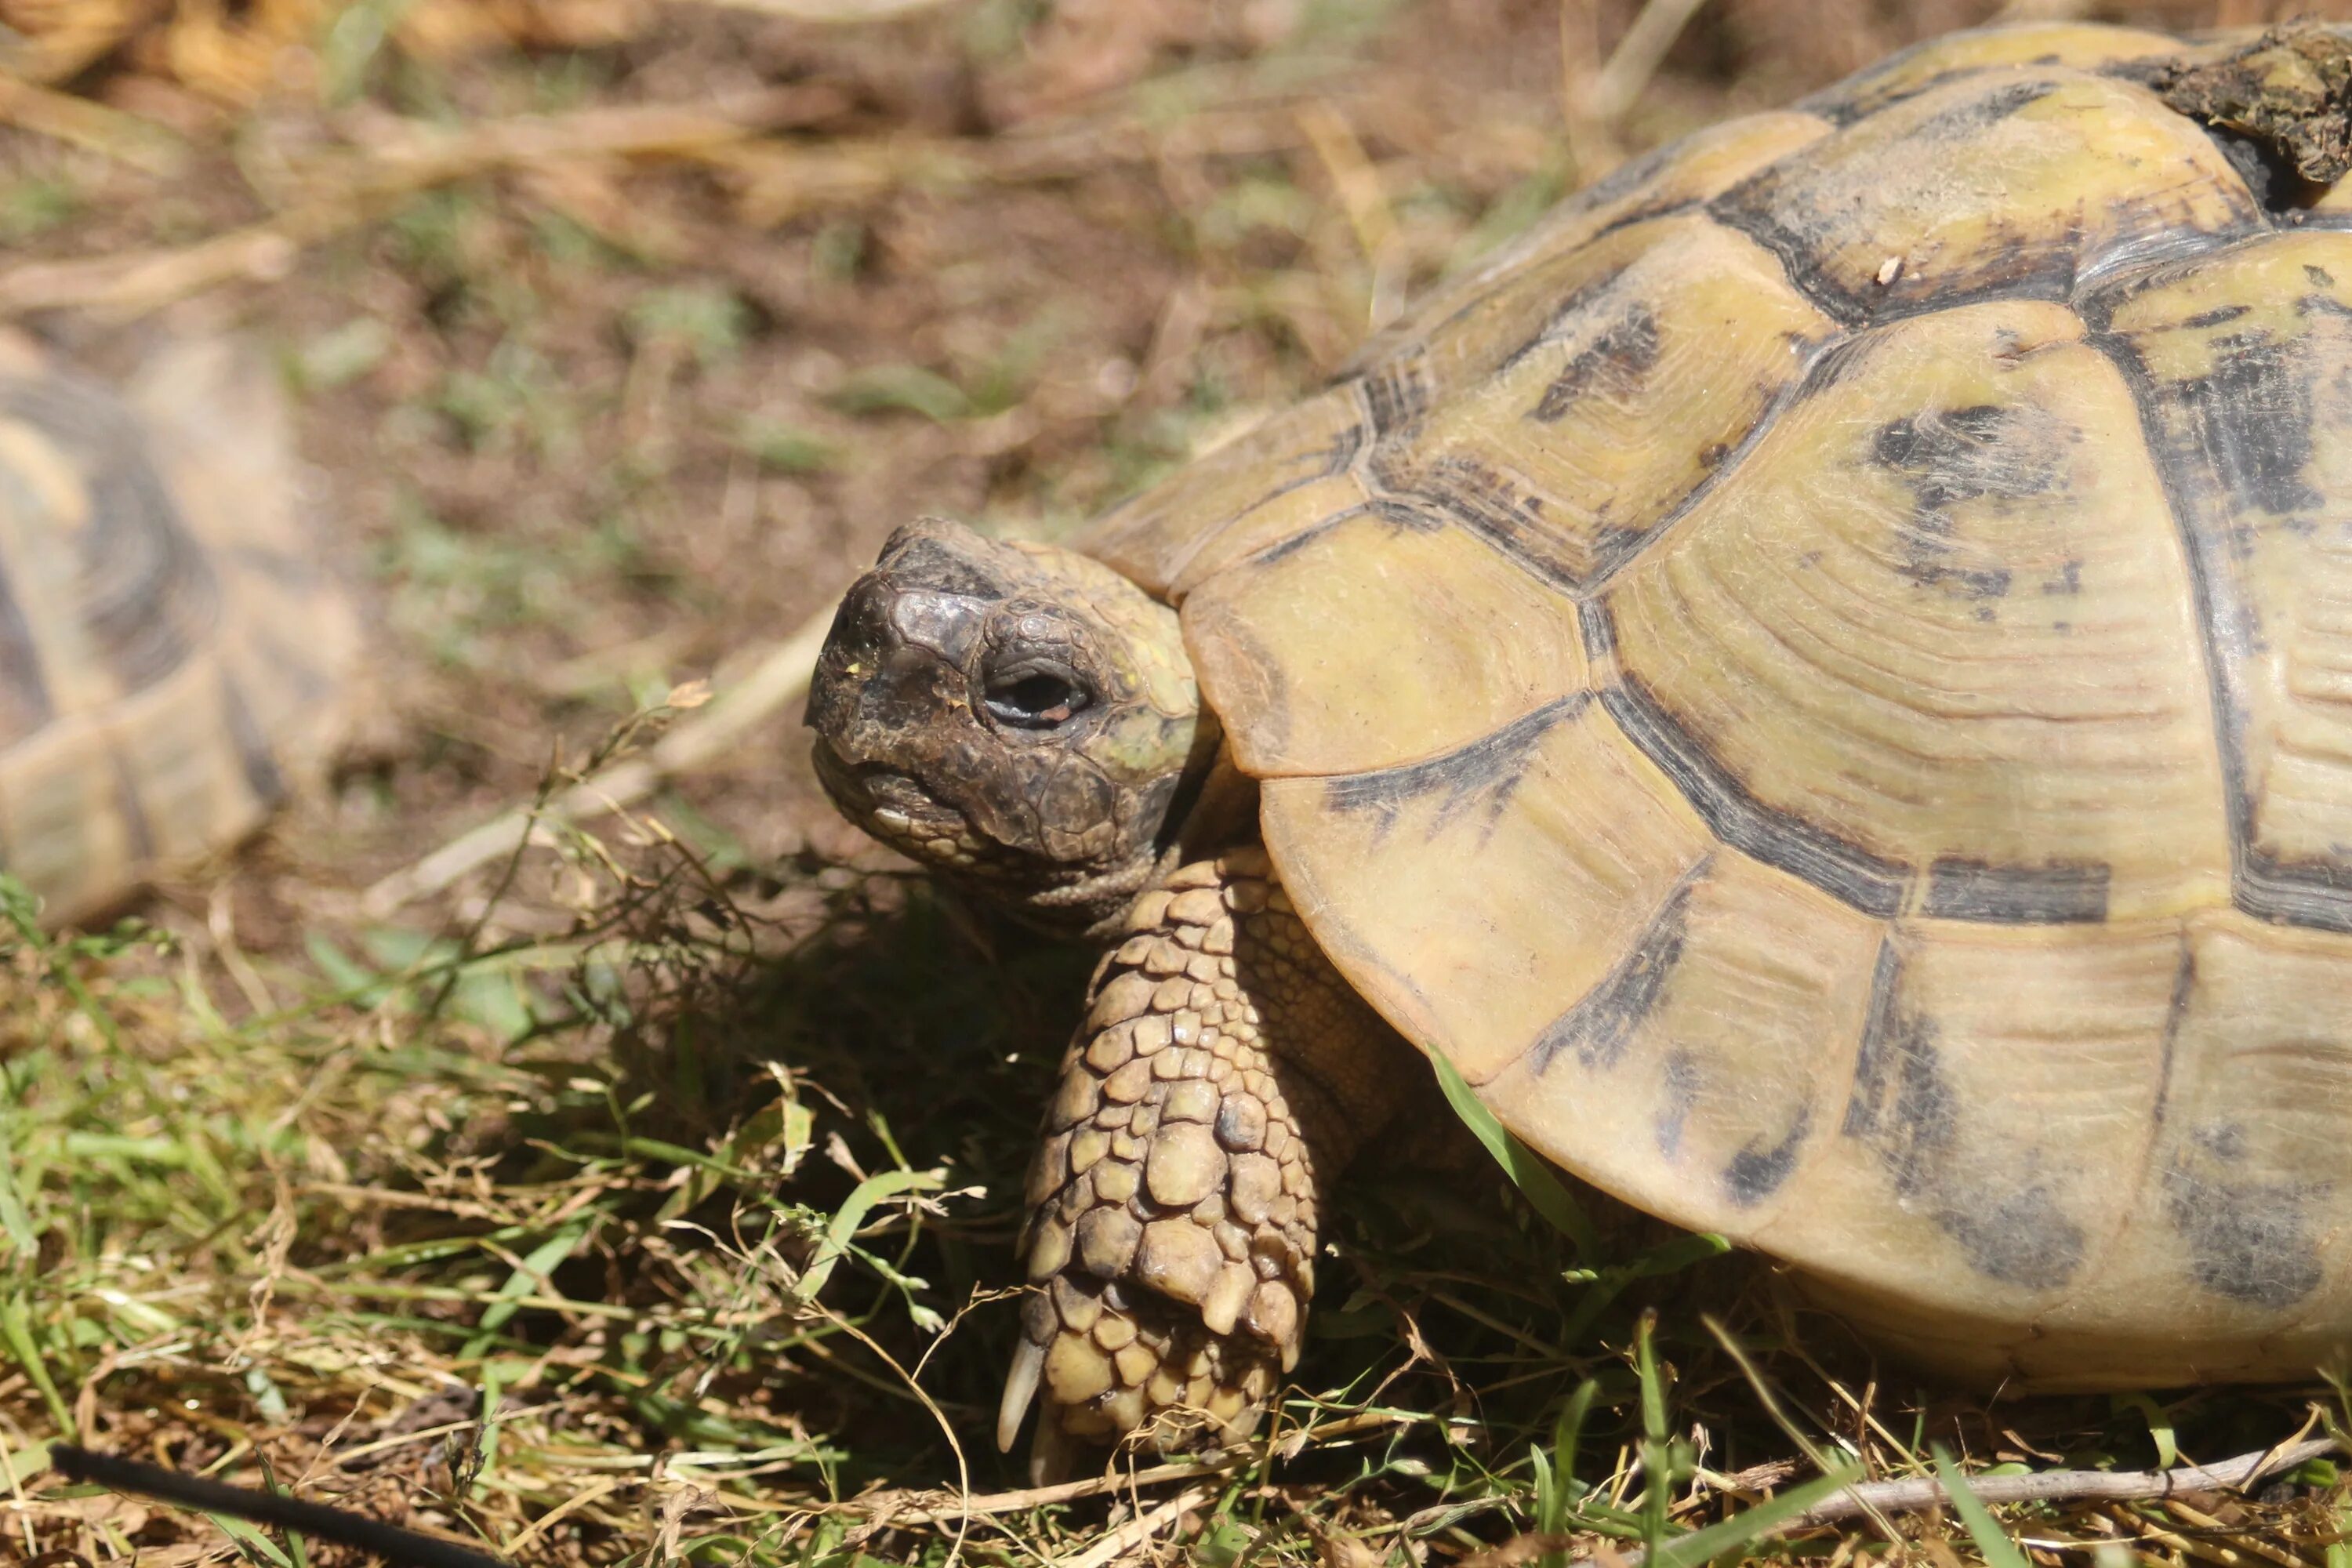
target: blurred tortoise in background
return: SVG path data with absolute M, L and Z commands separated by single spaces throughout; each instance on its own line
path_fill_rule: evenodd
M 992 542 L 946 522 L 903 528 L 843 605 L 811 693 L 819 773 L 848 815 L 955 883 L 1107 945 L 1028 1189 L 1026 1318 L 998 1436 L 1043 1393 L 1045 1447 L 1194 1418 L 1239 1433 L 1298 1353 L 1327 1178 L 1400 1112 L 1439 1115 L 1437 1089 L 1403 1044 L 1447 1058 L 1508 1128 L 1569 1171 L 1661 1216 L 1775 1255 L 1892 1352 L 1968 1381 L 2083 1389 L 2303 1374 L 2352 1336 L 2352 195 L 2344 174 L 2347 35 L 2317 28 L 2223 45 L 2082 25 L 1956 36 L 1904 54 L 1797 107 L 1698 133 L 1603 181 L 1377 341 L 1341 381 L 1113 513 L 1066 549 Z
M 69 368 L 33 340 L 0 328 L 0 866 L 42 900 L 44 923 L 68 924 L 119 907 L 148 879 L 230 845 L 257 826 L 295 780 L 320 763 L 340 725 L 340 691 L 357 645 L 356 621 L 348 602 L 322 573 L 298 507 L 297 477 L 284 411 L 269 368 L 215 335 L 163 337 L 118 388 Z

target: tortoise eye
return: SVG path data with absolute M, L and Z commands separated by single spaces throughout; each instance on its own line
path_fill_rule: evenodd
M 1089 706 L 1090 695 L 1075 672 L 1061 664 L 1030 658 L 991 673 L 983 690 L 983 705 L 992 717 L 1004 724 L 1022 729 L 1053 730 Z

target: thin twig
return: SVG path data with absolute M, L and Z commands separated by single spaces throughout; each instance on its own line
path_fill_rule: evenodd
M 1969 1477 L 1969 1489 L 1988 1506 L 2035 1502 L 2127 1501 L 2170 1498 L 2178 1494 L 2240 1490 L 2336 1449 L 2337 1440 L 2326 1436 L 2283 1445 L 2214 1464 L 2151 1471 L 2055 1470 L 2019 1475 Z M 1871 1513 L 1890 1514 L 1921 1511 L 1947 1505 L 1950 1498 L 1938 1479 L 1915 1478 L 1857 1484 L 1767 1532 L 1781 1536 Z M 1463 1568 L 1511 1568 L 1572 1547 L 1571 1535 L 1530 1533 L 1516 1537 L 1465 1562 Z M 1642 1568 L 1643 1554 L 1639 1546 L 1626 1545 L 1611 1552 L 1608 1568 Z M 1601 1559 L 1580 1558 L 1573 1568 L 1602 1568 Z M 2145 1531 L 2156 1529 L 2142 1519 L 2134 1522 Z
M 1970 1477 L 1968 1484 L 1980 1500 L 1989 1505 L 2034 1501 L 2123 1500 L 2166 1498 L 2176 1494 L 2242 1489 L 2269 1476 L 2295 1468 L 2336 1448 L 2334 1437 L 2320 1437 L 2245 1455 L 2212 1465 L 2144 1471 L 2055 1470 L 2017 1475 Z M 1787 1528 L 1804 1528 L 1850 1518 L 1874 1506 L 1888 1511 L 1913 1511 L 1944 1505 L 1949 1498 L 1939 1479 L 1930 1477 L 1869 1482 L 1853 1487 L 1797 1517 Z

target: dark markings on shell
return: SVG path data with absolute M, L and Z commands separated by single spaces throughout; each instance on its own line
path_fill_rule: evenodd
M 2243 1130 L 2232 1123 L 2204 1124 L 2192 1131 L 2164 1172 L 2165 1216 L 2188 1247 L 2189 1278 L 2200 1289 L 2229 1300 L 2271 1310 L 2285 1310 L 2310 1295 L 2322 1281 L 2323 1268 L 2308 1220 L 2308 1207 L 2326 1192 L 2320 1184 L 2252 1180 L 2231 1175 L 2245 1153 Z
M 1576 319 L 1617 290 L 1626 270 L 1622 265 L 1580 283 L 1554 306 L 1541 328 L 1506 354 L 1493 373 L 1496 377 L 1507 376 L 1531 357 L 1559 344 L 1569 334 Z M 1608 232 L 1612 232 L 1622 225 L 1612 225 Z
M 1822 167 L 1816 152 L 1776 163 L 1707 204 L 1711 216 L 1759 242 L 1780 258 L 1793 285 L 1832 318 L 1851 326 L 1885 321 L 1928 309 L 1944 309 L 1967 300 L 2002 297 L 2064 298 L 2073 285 L 2074 234 L 2069 229 L 2039 236 L 2021 233 L 1990 238 L 1982 249 L 1983 265 L 1973 274 L 1926 282 L 1906 273 L 1884 285 L 1872 281 L 1854 289 L 1831 276 L 1822 259 L 1835 246 L 1834 230 L 1847 219 L 1844 193 L 1815 186 L 1815 171 Z M 1930 114 L 1908 132 L 1907 141 L 1931 147 L 1973 136 L 2056 90 L 2054 81 L 2011 81 Z
M 1671 1161 L 1678 1154 L 1690 1113 L 1696 1105 L 1702 1074 L 1696 1054 L 1677 1047 L 1666 1052 L 1660 1069 L 1660 1109 L 1653 1123 L 1653 1142 L 1661 1157 Z
M 1811 1133 L 1812 1110 L 1808 1105 L 1801 1107 L 1788 1131 L 1775 1143 L 1764 1144 L 1759 1138 L 1752 1139 L 1729 1160 L 1721 1176 L 1727 1200 L 1738 1207 L 1751 1207 L 1775 1194 L 1795 1169 L 1799 1154 Z
M 2216 308 L 2188 318 L 2180 324 L 2184 327 L 2193 329 L 2208 328 L 2242 318 L 2251 312 L 2251 307 L 2243 304 L 2234 304 Z
M 287 783 L 274 758 L 268 739 L 236 681 L 224 674 L 221 679 L 221 705 L 245 781 L 256 800 L 266 806 L 274 805 L 288 797 Z
M 2179 1035 L 2189 1016 L 2198 980 L 2195 945 L 2184 926 L 2179 938 L 2179 949 L 2160 1043 L 2158 1082 L 2150 1113 L 2152 1123 L 2160 1129 L 2171 1116 L 2170 1101 Z
M 1898 1197 L 1918 1205 L 1961 1249 L 1974 1268 L 1990 1279 L 2034 1290 L 2062 1287 L 2078 1271 L 2087 1250 L 2086 1233 L 2062 1208 L 2047 1182 L 2028 1172 L 1983 1167 L 1987 1163 L 1966 1161 L 1958 1150 L 1964 1109 L 1943 1068 L 1941 1030 L 1935 1019 L 1909 1011 L 1902 1002 L 1902 963 L 1894 939 L 1884 941 L 1874 978 L 1870 1013 L 1841 1132 L 1868 1145 L 1888 1173 Z
M 2235 902 L 2244 910 L 2265 920 L 2340 932 L 2352 932 L 2352 845 L 2339 846 L 2340 858 L 2330 860 L 2284 860 L 2250 845 L 2242 858 Z
M 1682 956 L 1685 939 L 1688 908 L 1693 890 L 1710 870 L 1710 859 L 1703 858 L 1684 876 L 1636 936 L 1628 952 L 1593 988 L 1539 1033 L 1528 1053 L 1532 1071 L 1540 1077 L 1563 1052 L 1570 1053 L 1588 1069 L 1605 1070 L 1620 1064 L 1633 1036 L 1654 1011 Z
M 1431 403 L 1431 390 L 1423 357 L 1418 353 L 1402 353 L 1366 368 L 1358 384 L 1376 440 L 1408 432 L 1426 416 Z
M 1886 919 L 1900 908 L 1912 878 L 1909 869 L 1834 836 L 1821 826 L 1763 805 L 1630 673 L 1601 689 L 1601 701 L 1628 736 L 1668 776 L 1720 840 L 1830 892 L 1865 911 Z M 1597 639 L 1604 647 L 1614 642 L 1605 605 L 1587 604 L 1582 614 L 1589 646 Z
M 1874 972 L 1871 1002 L 1853 1085 L 1840 1131 L 1845 1136 L 1879 1141 L 1901 1191 L 1916 1192 L 1920 1185 L 1923 1151 L 1939 1149 L 1950 1143 L 1958 1111 L 1936 1060 L 1937 1028 L 1933 1021 L 1906 1013 L 1900 1005 L 1902 962 L 1894 940 L 1883 939 Z
M 1977 65 L 1958 66 L 1874 97 L 1869 89 L 1921 50 L 1947 47 L 1949 37 L 1927 39 L 1885 58 L 1859 76 L 1799 101 L 1799 106 L 1843 127 L 1959 80 L 2005 68 Z M 1997 122 L 2054 89 L 2049 82 L 2017 82 L 1998 90 L 1983 100 L 1958 106 L 1923 122 L 1916 134 L 1937 126 L 1938 134 L 1950 135 L 1953 128 L 1938 124 L 1949 118 L 1964 132 Z M 2036 63 L 2056 65 L 2055 58 L 2046 58 Z
M 1951 105 L 1922 121 L 1910 133 L 1915 139 L 1935 141 L 1962 140 L 2011 117 L 2056 90 L 2057 83 L 2045 79 L 2004 82 L 1976 99 Z
M 153 860 L 155 851 L 152 826 L 139 797 L 138 784 L 127 760 L 118 752 L 110 752 L 109 759 L 117 809 L 127 833 L 131 856 L 134 864 L 143 865 Z
M 1958 78 L 1975 73 L 1979 67 L 1963 67 L 1940 72 L 1924 80 L 1893 90 L 1874 93 L 1873 89 L 1923 49 L 1942 45 L 1942 39 L 1927 39 L 1896 51 L 1853 76 L 1796 100 L 1792 108 L 1816 116 L 1843 130 L 1871 115 Z
M 1599 590 L 1653 541 L 1661 537 L 1689 515 L 1719 484 L 1733 483 L 1745 459 L 1778 425 L 1786 411 L 1802 402 L 1834 374 L 1834 363 L 1852 341 L 1833 335 L 1816 340 L 1790 333 L 1787 342 L 1803 361 L 1796 372 L 1785 379 L 1759 415 L 1730 447 L 1712 446 L 1702 455 L 1705 470 L 1696 484 L 1665 508 L 1661 516 L 1640 530 L 1612 527 L 1601 531 L 1593 551 L 1594 562 L 1579 588 L 1587 595 Z M 1587 624 L 1588 647 L 1597 628 Z
M 1362 510 L 1398 530 L 1423 533 L 1440 532 L 1447 524 L 1444 518 L 1408 500 L 1382 497 L 1368 502 Z M 1352 510 L 1342 517 L 1356 515 Z
M 94 647 L 124 695 L 144 689 L 180 667 L 218 620 L 219 586 L 146 453 L 143 433 L 110 394 L 79 377 L 59 372 L 41 378 L 0 380 L 0 414 L 38 430 L 52 441 L 80 478 L 89 500 L 89 518 L 78 533 L 77 606 Z
M 1388 471 L 1375 459 L 1381 483 L 1402 499 L 1446 515 L 1485 539 L 1545 582 L 1573 591 L 1579 584 L 1578 564 L 1559 552 L 1554 534 L 1540 514 L 1540 501 L 1521 492 L 1507 478 L 1473 457 L 1454 452 L 1440 458 L 1422 471 Z
M 43 663 L 30 627 L 5 574 L 0 573 L 0 746 L 33 732 L 54 718 L 55 707 L 43 673 Z M 14 491 L 7 474 L 0 471 L 0 487 Z
M 1783 225 L 1759 203 L 1750 187 L 1770 176 L 1773 171 L 1769 170 L 1706 204 L 1709 216 L 1758 243 L 1780 261 L 1791 285 L 1832 321 L 1849 329 L 1869 324 L 1874 312 L 1827 275 L 1805 235 Z
M 2316 509 L 2323 500 L 2305 478 L 2314 457 L 2314 377 L 2305 338 L 2279 342 L 2267 332 L 2254 331 L 2213 341 L 2217 360 L 2210 374 L 2169 384 L 2164 392 L 2180 409 L 2185 427 L 2237 515 L 2251 510 L 2279 516 Z
M 1896 552 L 1904 576 L 1916 584 L 1980 603 L 1984 618 L 1992 616 L 1989 604 L 2009 594 L 2013 574 L 2008 566 L 1960 537 L 1955 509 L 1972 500 L 2012 501 L 2048 493 L 2064 484 L 2066 433 L 2045 410 L 1980 404 L 1964 408 L 1927 410 L 1881 425 L 1871 444 L 1872 461 L 1900 478 L 1913 492 L 1913 509 L 1895 524 Z
M 1931 917 L 2011 923 L 2099 923 L 2106 919 L 2111 868 L 2105 862 L 2054 862 L 2039 866 L 2002 866 L 1972 859 L 1946 857 L 1930 865 L 1922 911 Z
M 1635 395 L 1658 360 L 1662 344 L 1656 318 L 1645 304 L 1638 300 L 1629 303 L 1600 330 L 1548 385 L 1529 417 L 1540 423 L 1556 423 L 1589 396 L 1621 402 Z
M 1591 700 L 1590 693 L 1579 692 L 1550 702 L 1479 739 L 1444 755 L 1386 770 L 1333 778 L 1326 786 L 1326 806 L 1339 813 L 1370 812 L 1376 816 L 1376 837 L 1386 835 L 1405 805 L 1436 794 L 1444 796 L 1429 829 L 1433 837 L 1474 809 L 1480 811 L 1489 832 L 1507 805 L 1533 752 L 1555 725 L 1579 716 Z
M 2046 1183 L 2033 1182 L 2009 1191 L 1976 1195 L 1967 1207 L 1941 1206 L 1935 1210 L 1935 1221 L 1963 1247 L 1979 1271 L 2002 1282 L 2033 1289 L 2051 1289 L 2065 1285 L 2079 1269 L 2087 1250 L 2087 1238 L 2081 1226 L 2067 1215 Z
M 1422 507 L 1412 500 L 1383 496 L 1336 512 L 1247 557 L 1246 568 L 1255 570 L 1276 563 L 1296 554 L 1345 523 L 1369 515 L 1399 531 L 1426 534 L 1441 531 L 1448 525 L 1447 519 Z
M 2259 616 L 2236 590 L 2235 562 L 2248 548 L 2247 532 L 2262 526 L 2293 526 L 2274 521 L 2280 511 L 2315 508 L 2321 501 L 2303 477 L 2315 451 L 2311 380 L 2292 369 L 2292 350 L 2252 333 L 2220 359 L 2212 375 L 2160 385 L 2125 335 L 2095 330 L 2089 339 L 2117 366 L 2134 397 L 2189 564 L 2229 809 L 2234 901 L 2239 909 L 2263 920 L 2336 931 L 2352 931 L 2352 850 L 2326 861 L 2282 861 L 2253 844 L 2255 808 L 2246 758 L 2244 680 L 2266 644 Z M 2103 327 L 2119 293 L 2088 300 L 2084 314 Z M 2294 426 L 2292 429 L 2262 429 L 2264 418 Z M 2199 475 L 2210 482 L 2191 490 Z M 2210 518 L 2217 508 L 2228 521 Z

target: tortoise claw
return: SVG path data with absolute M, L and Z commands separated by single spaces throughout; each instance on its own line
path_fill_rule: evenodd
M 1010 1452 L 1036 1392 L 1045 1360 L 1045 1349 L 1024 1335 L 1013 1356 L 1000 1405 L 995 1434 L 999 1452 Z

